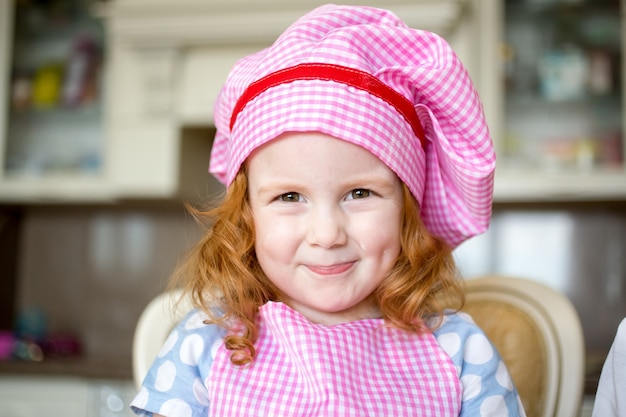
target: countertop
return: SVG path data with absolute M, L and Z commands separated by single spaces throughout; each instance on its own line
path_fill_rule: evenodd
M 0 375 L 10 375 L 12 374 L 19 375 L 72 376 L 95 379 L 132 380 L 132 367 L 130 358 L 108 358 L 86 357 L 73 357 L 69 358 L 46 358 L 41 361 L 28 361 L 12 359 L 10 360 L 0 360 Z

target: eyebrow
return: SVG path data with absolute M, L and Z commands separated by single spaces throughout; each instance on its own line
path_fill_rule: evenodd
M 368 175 L 349 180 L 341 186 L 348 190 L 364 188 L 365 189 L 378 189 L 389 190 L 393 189 L 396 181 L 400 181 L 398 177 L 394 175 L 393 179 L 377 175 Z M 291 179 L 283 180 L 271 180 L 267 183 L 260 186 L 255 193 L 257 195 L 274 194 L 279 190 L 285 192 L 302 190 L 306 191 L 307 185 L 291 181 Z
M 268 194 L 275 195 L 280 189 L 280 192 L 286 192 L 298 190 L 303 188 L 302 184 L 293 183 L 295 182 L 276 180 L 270 180 L 270 181 L 262 185 L 255 191 L 255 195 L 264 195 Z M 249 191 L 252 191 L 249 186 Z

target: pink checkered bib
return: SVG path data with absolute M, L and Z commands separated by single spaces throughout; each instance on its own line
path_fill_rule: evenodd
M 458 416 L 461 408 L 462 388 L 453 363 L 430 332 L 419 336 L 384 326 L 383 319 L 370 319 L 330 326 L 313 324 L 300 314 L 283 304 L 270 302 L 260 309 L 259 337 L 256 344 L 257 357 L 249 367 L 238 367 L 231 364 L 228 351 L 222 346 L 217 349 L 208 384 L 210 404 L 210 416 L 359 416 Z

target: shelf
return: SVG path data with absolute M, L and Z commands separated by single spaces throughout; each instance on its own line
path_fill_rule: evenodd
M 4 176 L 8 179 L 21 176 L 34 178 L 43 178 L 49 176 L 58 176 L 58 172 L 92 176 L 100 172 L 102 168 L 104 134 L 102 126 L 102 113 L 100 103 L 75 109 L 58 108 L 45 110 L 16 112 L 12 114 L 11 123 L 7 132 L 8 138 L 5 151 Z
M 609 170 L 586 173 L 587 172 L 557 172 L 508 170 L 497 170 L 495 181 L 494 202 L 547 202 L 570 201 L 621 201 L 626 200 L 626 173 L 622 170 Z
M 0 203 L 52 202 L 73 203 L 102 202 L 113 202 L 115 197 L 110 187 L 106 186 L 106 182 L 99 176 L 60 175 L 48 175 L 44 177 L 11 177 L 3 178 L 0 182 Z
M 132 366 L 130 357 L 118 358 L 66 357 L 68 358 L 47 358 L 40 362 L 34 362 L 15 360 L 0 360 L 0 376 L 32 376 L 67 377 L 72 376 L 91 379 L 132 380 Z

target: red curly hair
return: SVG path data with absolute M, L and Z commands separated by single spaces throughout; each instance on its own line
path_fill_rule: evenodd
M 227 329 L 227 335 L 224 340 L 226 348 L 232 351 L 231 362 L 237 365 L 249 364 L 256 355 L 254 344 L 257 338 L 256 316 L 259 308 L 267 302 L 280 300 L 280 292 L 262 270 L 256 257 L 255 248 L 254 222 L 247 194 L 247 175 L 244 167 L 229 187 L 220 205 L 207 209 L 187 207 L 197 221 L 207 226 L 207 232 L 191 251 L 174 275 L 173 285 L 182 284 L 185 291 L 191 295 L 194 304 L 208 315 L 211 323 L 215 323 Z M 418 205 L 406 186 L 403 186 L 403 196 L 401 252 L 390 272 L 373 294 L 378 304 L 384 320 L 391 326 L 412 332 L 425 331 L 424 318 L 442 318 L 445 308 L 460 309 L 464 302 L 464 289 L 453 260 L 451 248 L 441 239 L 431 235 L 421 221 Z

